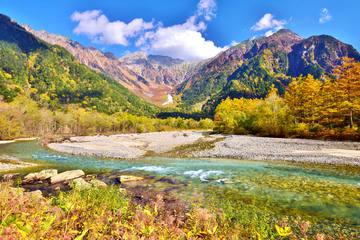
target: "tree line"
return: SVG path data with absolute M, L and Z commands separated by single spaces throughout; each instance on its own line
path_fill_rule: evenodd
M 226 99 L 216 108 L 214 120 L 216 131 L 224 133 L 247 134 L 255 134 L 264 136 L 287 137 L 297 137 L 347 139 L 360 139 L 360 63 L 348 58 L 344 58 L 341 65 L 335 69 L 332 76 L 324 76 L 320 79 L 315 79 L 312 75 L 302 76 L 293 79 L 287 88 L 284 96 L 279 96 L 275 88 L 272 89 L 266 98 L 262 99 Z
M 63 110 L 52 111 L 47 108 L 39 107 L 38 103 L 25 96 L 18 96 L 11 102 L 0 101 L 0 139 L 10 139 L 35 136 L 50 138 L 57 136 L 86 135 L 98 134 L 119 133 L 165 131 L 179 129 L 213 129 L 213 121 L 210 119 L 203 119 L 199 121 L 177 117 L 162 119 L 134 115 L 126 112 L 117 112 L 113 114 L 102 113 L 96 110 L 83 108 L 78 105 L 69 105 Z

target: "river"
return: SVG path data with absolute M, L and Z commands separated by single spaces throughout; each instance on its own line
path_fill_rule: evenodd
M 114 172 L 124 172 L 144 176 L 150 176 L 156 179 L 165 177 L 173 180 L 183 186 L 175 193 L 187 199 L 197 193 L 203 196 L 204 201 L 219 201 L 219 205 L 223 205 L 222 199 L 235 206 L 240 203 L 251 199 L 251 203 L 256 205 L 256 208 L 271 210 L 275 215 L 299 216 L 319 222 L 331 224 L 335 223 L 346 228 L 360 225 L 360 172 L 358 167 L 351 167 L 331 166 L 282 162 L 271 162 L 219 159 L 191 159 L 152 157 L 135 160 L 127 160 L 105 159 L 93 157 L 71 155 L 55 152 L 43 147 L 34 141 L 31 142 L 20 142 L 0 145 L 0 157 L 9 156 L 39 164 L 41 168 L 56 168 L 61 170 L 72 169 L 81 169 L 89 173 Z

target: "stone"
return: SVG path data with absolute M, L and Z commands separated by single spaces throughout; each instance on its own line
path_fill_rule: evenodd
M 120 183 L 123 183 L 135 181 L 140 181 L 144 179 L 144 178 L 136 176 L 128 175 L 122 175 L 119 177 Z
M 81 170 L 72 170 L 70 171 L 66 171 L 51 177 L 50 180 L 51 184 L 53 184 L 65 181 L 70 180 L 84 176 L 86 174 Z
M 39 190 L 34 190 L 36 191 L 26 192 L 24 194 L 32 198 L 37 199 L 43 198 L 42 192 Z
M 19 173 L 10 173 L 8 174 L 4 174 L 2 178 L 4 182 L 5 181 L 10 181 L 14 179 L 20 175 Z
M 87 182 L 82 178 L 77 178 L 73 180 L 72 179 L 70 186 L 74 189 L 79 190 L 83 190 L 88 189 L 92 187 L 92 184 L 91 184 Z
M 47 169 L 39 172 L 27 174 L 24 178 L 23 183 L 29 183 L 37 181 L 42 181 L 50 178 L 58 174 L 58 171 L 55 169 Z
M 98 188 L 102 188 L 107 187 L 107 184 L 104 182 L 100 180 L 96 179 L 92 179 L 90 182 L 90 184 L 94 187 Z

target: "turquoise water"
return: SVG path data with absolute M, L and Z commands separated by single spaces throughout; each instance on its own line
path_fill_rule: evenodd
M 268 207 L 276 206 L 276 211 L 301 213 L 305 216 L 321 218 L 332 221 L 343 221 L 354 226 L 360 224 L 360 178 L 358 169 L 348 171 L 344 168 L 325 168 L 321 166 L 311 166 L 278 162 L 245 161 L 222 159 L 182 159 L 153 157 L 136 160 L 127 160 L 105 159 L 93 157 L 68 155 L 52 151 L 42 147 L 34 141 L 0 145 L 0 158 L 14 157 L 20 159 L 41 164 L 45 167 L 52 167 L 60 169 L 82 169 L 88 172 L 106 172 L 113 171 L 128 172 L 140 175 L 152 176 L 156 178 L 166 177 L 174 179 L 187 184 L 181 191 L 181 195 L 190 195 L 196 192 L 206 192 L 207 196 L 212 197 L 211 194 L 223 195 L 226 199 L 229 190 L 232 194 L 231 199 L 247 196 L 254 198 L 258 202 L 262 203 Z

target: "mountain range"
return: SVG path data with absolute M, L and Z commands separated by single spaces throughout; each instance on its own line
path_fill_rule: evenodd
M 157 108 L 153 105 L 136 96 L 125 87 L 118 83 L 108 76 L 97 72 L 86 66 L 94 61 L 98 62 L 100 66 L 106 65 L 101 58 L 101 54 L 95 55 L 98 51 L 93 49 L 89 49 L 80 53 L 87 53 L 86 57 L 92 61 L 83 61 L 84 64 L 79 63 L 76 51 L 67 51 L 70 44 L 64 48 L 63 46 L 53 45 L 40 39 L 8 17 L 0 14 L 0 97 L 6 101 L 12 101 L 17 95 L 22 94 L 30 97 L 42 106 L 55 110 L 73 104 L 107 113 L 124 112 L 124 111 L 136 114 L 153 115 L 157 112 Z M 74 49 L 79 49 L 79 45 L 75 45 Z M 94 52 L 91 58 L 89 50 Z M 64 38 L 56 36 L 58 40 Z
M 25 25 L 25 29 L 40 39 L 50 44 L 59 45 L 67 50 L 81 63 L 86 65 L 94 70 L 105 74 L 111 77 L 138 96 L 147 100 L 155 104 L 160 105 L 166 101 L 166 95 L 174 91 L 174 86 L 176 86 L 185 80 L 185 76 L 191 65 L 179 59 L 174 59 L 170 57 L 153 55 L 149 55 L 144 52 L 138 52 L 127 55 L 120 59 L 116 58 L 112 53 L 108 52 L 104 53 L 92 47 L 85 47 L 79 43 L 63 36 L 49 33 L 43 30 L 37 31 Z
M 293 77 L 310 74 L 317 78 L 321 78 L 326 75 L 331 75 L 334 68 L 340 64 L 343 57 L 348 57 L 360 60 L 360 53 L 350 45 L 346 44 L 331 36 L 325 35 L 313 36 L 305 39 L 290 30 L 282 29 L 270 36 L 244 41 L 222 52 L 215 57 L 198 62 L 188 62 L 166 56 L 151 55 L 144 52 L 134 52 L 119 58 L 110 53 L 105 53 L 91 47 L 84 47 L 79 43 L 62 36 L 49 33 L 45 31 L 36 31 L 27 26 L 21 27 L 12 21 L 12 28 L 21 28 L 27 35 L 29 46 L 25 46 L 24 50 L 32 50 L 27 48 L 35 48 L 31 41 L 41 44 L 45 42 L 47 46 L 58 45 L 70 52 L 76 60 L 90 68 L 113 79 L 136 95 L 150 102 L 160 106 L 167 102 L 172 106 L 177 106 L 187 110 L 201 110 L 210 115 L 222 99 L 243 97 L 252 98 L 261 98 L 267 95 L 273 84 L 282 93 Z M 1 31 L 6 34 L 0 40 L 9 41 L 17 37 L 16 32 L 8 25 L 0 24 Z M 175 103 L 171 104 L 166 98 L 170 94 L 175 97 Z M 7 22 L 6 17 L 2 16 L 0 22 Z

